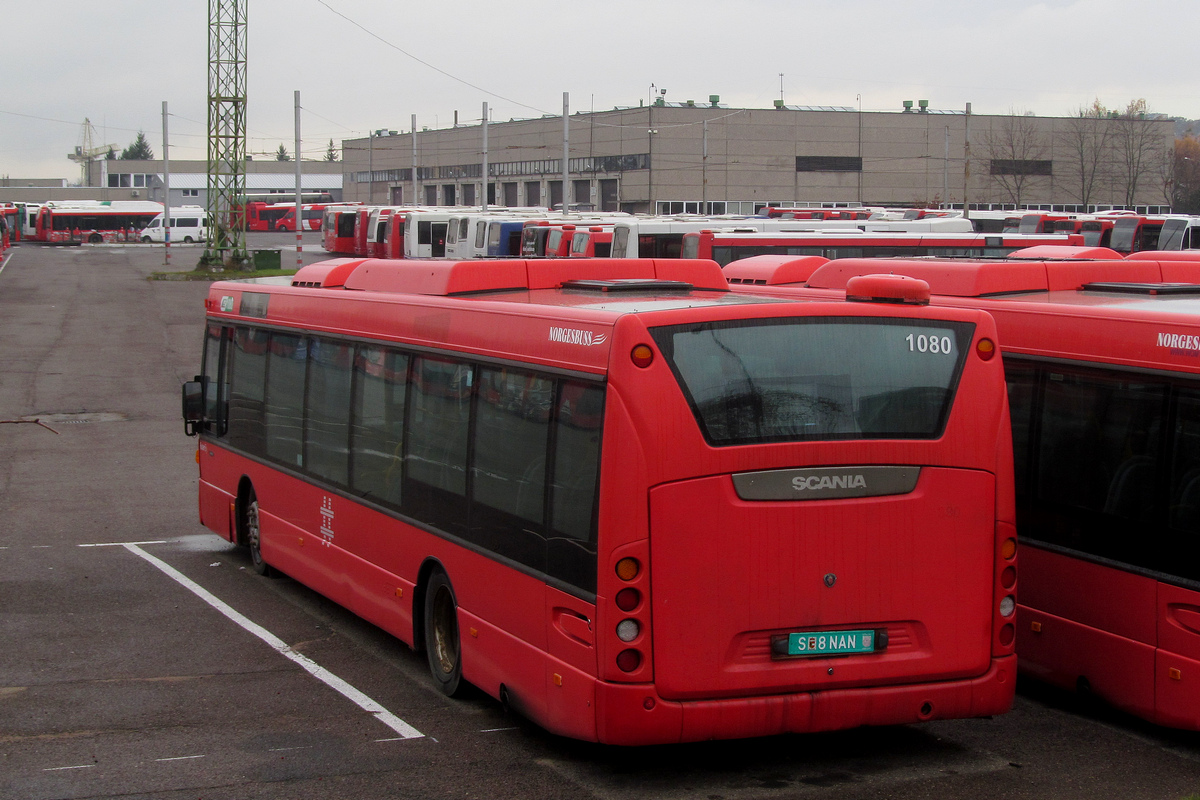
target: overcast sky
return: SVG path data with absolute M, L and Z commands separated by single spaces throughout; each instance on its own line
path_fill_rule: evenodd
M 569 92 L 572 111 L 630 106 L 649 98 L 651 84 L 667 91 L 666 100 L 704 102 L 715 93 L 730 107 L 768 108 L 781 94 L 788 105 L 832 105 L 898 111 L 904 100 L 928 99 L 933 109 L 960 109 L 970 101 L 974 112 L 1067 115 L 1097 99 L 1112 109 L 1144 97 L 1151 111 L 1200 119 L 1196 34 L 1200 29 L 1200 3 L 1195 0 L 927 0 L 923 2 L 864 0 L 611 0 L 599 3 L 534 0 L 427 2 L 396 0 L 248 0 L 248 149 L 260 159 L 294 142 L 293 91 L 300 89 L 304 157 L 320 158 L 328 145 L 383 127 L 405 132 L 414 113 L 421 128 L 478 120 L 486 101 L 493 121 L 561 113 L 563 92 Z M 65 157 L 81 143 L 84 118 L 95 127 L 94 144 L 126 147 L 143 130 L 158 158 L 162 154 L 162 101 L 169 103 L 171 158 L 205 159 L 208 3 L 203 0 L 57 0 L 52 4 L 21 3 L 26 12 L 4 14 L 3 56 L 7 75 L 0 98 L 0 175 L 14 177 L 78 177 L 79 169 Z

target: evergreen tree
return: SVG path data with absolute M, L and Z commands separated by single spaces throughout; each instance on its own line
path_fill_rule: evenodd
M 288 161 L 292 160 L 290 155 L 285 145 L 281 143 L 275 155 L 275 160 L 280 161 Z
M 145 136 L 144 132 L 139 131 L 135 140 L 123 151 L 119 157 L 122 160 L 154 160 L 154 154 Z
M 325 162 L 334 162 L 338 161 L 339 157 L 332 138 L 331 137 L 328 144 L 327 151 L 324 158 Z

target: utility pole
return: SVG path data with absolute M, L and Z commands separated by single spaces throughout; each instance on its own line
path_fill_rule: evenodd
M 246 89 L 247 85 L 247 0 L 209 0 L 208 69 L 207 213 L 213 232 L 205 251 L 204 262 L 219 269 L 229 266 L 241 267 L 248 263 L 245 238 Z
M 490 183 L 488 174 L 489 170 L 488 151 L 488 103 L 483 101 L 482 108 L 482 176 L 483 180 L 481 209 L 485 214 L 488 210 L 488 192 Z
M 964 183 L 963 206 L 963 217 L 969 220 L 969 204 L 970 158 L 970 123 L 972 107 L 971 103 L 967 102 L 965 112 L 965 132 L 964 155 Z
M 295 207 L 296 229 L 296 265 L 299 270 L 302 265 L 302 236 L 304 224 L 302 213 L 302 180 L 301 141 L 300 90 L 294 90 L 295 159 Z
M 563 149 L 562 172 L 562 212 L 565 217 L 569 212 L 568 189 L 569 165 L 569 92 L 563 92 Z
M 169 266 L 170 262 L 171 211 L 169 191 L 170 187 L 168 120 L 168 106 L 167 101 L 162 101 L 163 150 L 164 190 L 164 209 L 163 214 L 164 236 L 164 265 Z

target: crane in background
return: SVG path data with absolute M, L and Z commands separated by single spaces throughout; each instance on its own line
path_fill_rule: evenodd
M 80 164 L 81 170 L 80 186 L 90 186 L 90 166 L 95 160 L 107 157 L 108 153 L 118 151 L 118 145 L 114 144 L 95 145 L 95 128 L 86 117 L 81 127 L 79 142 L 76 146 L 74 153 L 67 155 L 70 160 Z

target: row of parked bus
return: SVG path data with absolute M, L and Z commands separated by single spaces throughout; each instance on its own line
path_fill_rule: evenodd
M 784 236 L 784 230 L 655 229 L 686 221 L 619 217 L 566 222 L 533 209 L 500 221 L 471 209 L 364 209 L 367 237 L 396 247 L 387 231 L 404 232 L 400 252 L 372 251 L 305 267 L 285 286 L 213 284 L 201 374 L 184 388 L 187 431 L 200 436 L 200 520 L 228 540 L 247 545 L 258 570 L 281 569 L 426 653 L 434 685 L 451 696 L 467 681 L 553 731 L 582 739 L 634 745 L 1000 714 L 1012 703 L 1016 672 L 1085 692 L 1154 723 L 1200 731 L 1200 293 L 1200 252 L 1117 250 L 1085 245 L 1080 234 L 1002 233 L 992 258 L 769 253 L 712 261 L 723 236 Z M 521 240 L 611 231 L 610 258 L 546 258 L 546 252 L 415 259 L 409 239 L 481 243 L 499 222 L 520 226 Z M 831 228 L 802 232 L 811 237 L 948 236 L 934 230 L 888 233 Z M 1055 243 L 998 252 L 1037 236 Z
M 796 219 L 765 214 L 753 217 L 641 217 L 618 213 L 561 216 L 536 208 L 486 212 L 480 209 L 335 205 L 327 206 L 322 227 L 324 248 L 330 253 L 385 258 L 619 257 L 712 259 L 723 265 L 739 258 L 768 254 L 820 255 L 828 258 L 911 255 L 997 256 L 1038 244 L 1082 245 L 1085 239 L 1077 234 L 977 234 L 962 216 L 913 219 Z

